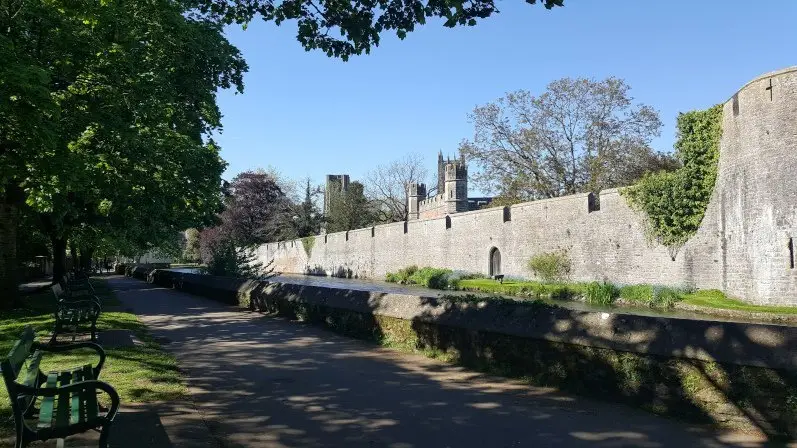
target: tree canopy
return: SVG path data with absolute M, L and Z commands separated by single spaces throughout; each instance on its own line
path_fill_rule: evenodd
M 218 21 L 228 24 L 235 23 L 247 23 L 259 16 L 262 20 L 279 25 L 286 21 L 297 21 L 297 39 L 306 50 L 320 50 L 331 56 L 346 60 L 351 56 L 370 52 L 372 48 L 380 45 L 380 33 L 392 31 L 402 40 L 419 25 L 426 24 L 428 19 L 440 19 L 444 27 L 473 26 L 481 19 L 487 18 L 499 12 L 496 0 L 368 0 L 339 1 L 293 0 L 286 1 L 266 0 L 194 0 L 194 4 L 199 12 Z M 541 4 L 548 9 L 563 5 L 565 0 L 524 0 L 529 4 Z
M 128 255 L 163 245 L 171 247 L 185 228 L 209 226 L 222 208 L 221 174 L 226 166 L 211 135 L 221 129 L 221 115 L 215 100 L 219 89 L 243 90 L 243 74 L 248 68 L 238 50 L 223 37 L 222 27 L 232 23 L 247 24 L 256 17 L 279 25 L 288 20 L 298 23 L 297 40 L 306 50 L 317 49 L 343 59 L 368 52 L 380 43 L 380 33 L 391 31 L 401 38 L 429 19 L 441 19 L 444 26 L 473 25 L 499 11 L 494 0 L 459 1 L 413 0 L 344 1 L 340 2 L 249 0 L 156 0 L 144 2 L 113 0 L 16 0 L 0 2 L 0 139 L 0 250 L 0 288 L 15 295 L 16 230 L 21 219 L 34 224 L 45 240 L 49 240 L 56 263 L 55 279 L 62 273 L 67 244 L 88 253 L 113 247 Z M 563 5 L 563 0 L 539 0 L 547 8 Z
M 422 157 L 418 154 L 408 154 L 403 158 L 378 166 L 368 174 L 365 183 L 365 194 L 373 206 L 374 218 L 377 222 L 387 223 L 407 220 L 408 215 L 407 192 L 407 185 L 411 183 L 426 183 L 429 179 L 429 171 L 424 165 Z
M 353 181 L 348 185 L 348 189 L 344 191 L 340 188 L 331 188 L 328 199 L 329 209 L 325 217 L 327 232 L 338 232 L 356 229 L 368 226 L 374 224 L 375 220 L 372 205 L 366 197 L 364 193 L 364 186 L 361 182 Z
M 551 82 L 539 97 L 523 90 L 510 93 L 495 102 L 476 107 L 470 117 L 475 129 L 474 138 L 461 143 L 460 152 L 477 167 L 471 178 L 485 191 L 497 192 L 503 199 L 527 200 L 553 197 L 626 185 L 630 184 L 647 172 L 675 168 L 679 164 L 672 156 L 654 151 L 650 146 L 651 139 L 660 134 L 661 122 L 657 113 L 650 105 L 634 104 L 629 92 L 630 88 L 622 79 L 610 78 L 601 81 L 565 78 Z
M 173 1 L 133 2 L 52 1 L 22 0 L 0 4 L 0 49 L 4 62 L 0 75 L 0 195 L 16 216 L 20 212 L 36 217 L 40 231 L 52 241 L 54 252 L 62 252 L 67 239 L 89 252 L 111 239 L 116 247 L 142 249 L 173 241 L 176 234 L 185 228 L 204 224 L 221 208 L 220 177 L 225 166 L 209 133 L 220 128 L 220 113 L 216 104 L 216 91 L 230 87 L 242 91 L 246 64 L 238 51 L 223 37 L 221 25 L 205 18 L 188 16 L 182 4 Z M 55 254 L 56 266 L 62 272 L 62 254 Z M 14 235 L 0 231 L 2 239 L 14 239 Z

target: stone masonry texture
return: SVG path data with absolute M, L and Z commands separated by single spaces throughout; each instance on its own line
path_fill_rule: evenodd
M 643 216 L 631 209 L 617 189 L 600 191 L 598 211 L 589 205 L 593 200 L 588 193 L 513 205 L 510 209 L 492 208 L 318 236 L 308 255 L 300 240 L 271 243 L 258 247 L 258 256 L 263 263 L 273 259 L 277 271 L 288 273 L 308 273 L 381 279 L 387 273 L 410 265 L 429 266 L 487 274 L 491 249 L 499 249 L 503 275 L 530 277 L 526 262 L 537 253 L 566 250 L 572 262 L 571 281 L 605 280 L 620 284 L 652 284 L 721 290 L 752 303 L 797 305 L 797 246 L 797 106 L 797 66 L 763 75 L 750 82 L 724 103 L 717 183 L 699 231 L 677 253 L 648 239 Z

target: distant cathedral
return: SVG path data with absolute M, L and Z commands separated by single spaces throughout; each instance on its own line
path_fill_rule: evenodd
M 437 184 L 435 194 L 427 197 L 427 186 L 423 183 L 411 183 L 406 186 L 407 198 L 408 220 L 429 219 L 442 217 L 447 215 L 479 209 L 487 205 L 492 201 L 492 197 L 468 197 L 468 171 L 464 158 L 456 159 L 444 158 L 442 152 L 439 151 L 437 165 Z M 326 175 L 324 202 L 324 213 L 328 215 L 330 206 L 329 199 L 333 190 L 346 194 L 350 181 L 349 175 L 344 174 Z
M 437 184 L 436 194 L 427 198 L 427 186 L 422 183 L 411 183 L 407 187 L 408 220 L 429 219 L 442 217 L 447 215 L 479 209 L 492 201 L 491 197 L 468 198 L 468 172 L 464 157 L 458 159 L 445 159 L 440 151 L 438 155 Z

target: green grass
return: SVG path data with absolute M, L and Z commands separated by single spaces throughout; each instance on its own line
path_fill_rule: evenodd
M 730 298 L 719 290 L 699 290 L 695 292 L 686 292 L 682 289 L 644 284 L 615 287 L 611 284 L 589 283 L 546 283 L 534 281 L 517 281 L 507 280 L 502 283 L 488 278 L 458 279 L 455 288 L 459 290 L 538 299 L 577 300 L 585 298 L 587 302 L 597 305 L 605 305 L 618 304 L 626 306 L 644 306 L 663 309 L 670 309 L 678 302 L 704 308 L 710 314 L 711 309 L 797 315 L 797 306 L 774 306 L 754 305 Z M 619 303 L 614 301 L 620 299 Z
M 97 325 L 100 331 L 110 329 L 129 329 L 143 342 L 142 346 L 106 349 L 107 358 L 99 379 L 112 385 L 120 395 L 122 403 L 165 401 L 186 397 L 186 390 L 174 358 L 165 352 L 153 339 L 145 327 L 134 314 L 125 312 L 107 311 L 102 313 Z M 36 330 L 39 341 L 47 342 L 52 331 L 54 299 L 51 292 L 47 291 L 24 297 L 22 308 L 0 312 L 0 353 L 7 354 L 27 324 Z M 72 366 L 79 366 L 88 363 L 96 364 L 97 359 L 92 350 L 81 350 L 68 354 L 45 354 L 41 366 L 42 370 L 64 370 Z M 0 387 L 0 437 L 13 437 L 13 424 L 8 396 L 4 387 Z M 103 279 L 92 279 L 97 295 L 102 300 L 104 308 L 121 304 Z M 67 341 L 67 337 L 63 336 L 58 340 Z
M 620 299 L 630 304 L 649 305 L 653 299 L 654 289 L 652 285 L 641 284 L 643 285 L 628 285 L 620 287 L 618 293 Z
M 797 307 L 793 306 L 769 306 L 749 304 L 738 300 L 727 297 L 724 293 L 718 290 L 700 290 L 693 293 L 683 295 L 682 298 L 683 303 L 695 306 L 720 309 L 753 312 L 788 314 L 797 315 Z
M 618 295 L 617 288 L 611 283 L 590 282 L 586 287 L 585 292 L 585 301 L 591 305 L 608 306 L 612 304 Z
M 514 296 L 546 299 L 571 300 L 578 298 L 584 294 L 586 285 L 578 283 L 545 283 L 533 281 L 515 281 L 507 280 L 502 283 L 491 279 L 479 278 L 481 279 L 464 279 L 459 281 L 458 285 L 458 289 L 466 291 L 481 292 L 510 295 Z

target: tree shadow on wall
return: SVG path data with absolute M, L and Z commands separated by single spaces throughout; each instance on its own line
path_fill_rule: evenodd
M 458 304 L 445 299 L 420 298 L 425 311 L 411 321 L 374 315 L 389 297 L 357 291 L 340 292 L 333 298 L 325 288 L 263 283 L 251 290 L 248 307 L 252 310 L 304 321 L 353 337 L 443 354 L 464 366 L 486 372 L 524 379 L 530 383 L 635 406 L 694 422 L 728 425 L 743 423 L 756 426 L 769 436 L 771 446 L 797 434 L 797 376 L 794 372 L 637 353 L 661 353 L 662 348 L 672 346 L 675 335 L 664 326 L 649 326 L 611 314 L 606 321 L 614 336 L 596 333 L 581 314 L 561 311 L 550 305 L 529 300 L 522 309 L 516 303 L 498 300 L 475 302 L 460 298 Z M 726 325 L 720 322 L 707 324 L 709 330 L 689 333 L 690 340 L 678 347 L 684 354 L 709 346 L 725 348 L 727 355 L 743 355 L 741 348 L 757 344 L 746 331 L 730 331 Z M 642 342 L 619 342 L 624 334 L 644 330 Z M 611 348 L 598 348 L 561 342 L 587 340 L 592 344 Z M 499 326 L 516 329 L 515 335 L 496 331 Z M 520 337 L 516 334 L 536 334 L 539 338 Z
M 517 304 L 494 300 L 450 305 L 446 299 L 422 298 L 422 304 L 428 310 L 411 321 L 419 349 L 443 352 L 463 366 L 498 375 L 523 379 L 534 385 L 554 387 L 564 391 L 630 405 L 693 422 L 735 427 L 753 425 L 765 433 L 774 446 L 797 437 L 797 373 L 785 370 L 643 354 L 670 346 L 674 342 L 663 326 L 635 327 L 634 323 L 611 313 L 608 323 L 617 335 L 629 331 L 644 331 L 646 335 L 642 343 L 626 344 L 618 349 L 616 338 L 601 336 L 579 319 L 567 318 L 571 311 L 560 313 L 552 306 L 539 302 L 527 301 L 525 313 L 517 313 Z M 715 325 L 721 338 L 679 347 L 682 353 L 697 353 L 706 345 L 736 350 L 756 344 L 745 331 L 730 331 L 719 321 Z M 479 329 L 490 328 L 495 321 L 507 323 L 521 334 L 531 330 L 541 331 L 542 338 L 535 339 Z M 588 340 L 593 344 L 613 349 L 559 342 L 565 340 Z

